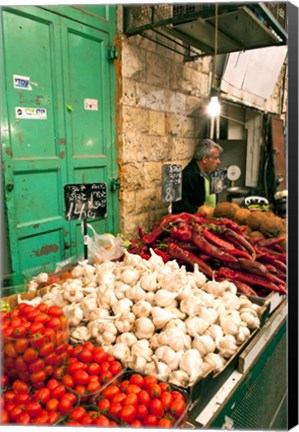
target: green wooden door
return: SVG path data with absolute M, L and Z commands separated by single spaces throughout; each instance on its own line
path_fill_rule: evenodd
M 47 263 L 55 263 L 71 256 L 83 254 L 83 243 L 80 225 L 73 221 L 66 221 L 64 214 L 64 184 L 75 183 L 107 182 L 108 217 L 94 222 L 98 231 L 116 232 L 117 228 L 116 196 L 110 192 L 111 178 L 117 176 L 114 157 L 113 90 L 113 63 L 107 59 L 107 48 L 111 35 L 101 31 L 38 8 L 25 7 L 2 10 L 3 41 L 3 66 L 2 149 L 5 205 L 12 272 L 18 272 Z

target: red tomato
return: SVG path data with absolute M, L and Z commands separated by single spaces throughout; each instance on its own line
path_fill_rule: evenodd
M 161 394 L 162 391 L 161 390 L 160 386 L 157 384 L 150 384 L 148 387 L 148 391 L 151 398 L 158 398 Z
M 108 371 L 110 367 L 110 363 L 105 360 L 100 363 L 102 371 Z
M 95 419 L 95 424 L 98 426 L 110 426 L 110 420 L 105 416 L 101 414 L 100 414 L 96 420 Z
M 46 374 L 45 371 L 36 371 L 38 372 L 33 372 L 30 376 L 30 380 L 34 383 L 39 383 L 44 382 L 46 378 Z
M 69 411 L 70 411 L 73 406 L 73 405 L 69 399 L 63 397 L 59 402 L 58 408 L 61 414 L 65 414 Z
M 106 359 L 107 355 L 104 350 L 100 347 L 96 347 L 93 352 L 93 357 L 94 361 L 100 364 Z
M 159 385 L 163 393 L 164 392 L 166 391 L 167 392 L 171 391 L 171 388 L 170 384 L 169 384 L 165 382 L 160 382 Z
M 141 388 L 137 385 L 133 384 L 129 384 L 127 387 L 127 390 L 126 390 L 128 394 L 131 393 L 133 393 L 138 394 L 141 390 Z
M 88 414 L 84 415 L 80 420 L 80 424 L 86 426 L 93 424 L 93 418 Z
M 122 365 L 119 361 L 115 360 L 110 363 L 109 371 L 111 372 L 113 376 L 118 375 L 123 369 Z
M 48 414 L 48 423 L 51 424 L 57 423 L 60 418 L 60 415 L 55 411 L 49 411 Z
M 100 374 L 102 369 L 101 368 L 100 364 L 99 364 L 95 362 L 91 362 L 88 366 L 86 370 L 91 375 L 96 375 L 96 376 Z
M 149 409 L 151 414 L 152 414 L 158 417 L 162 417 L 164 414 L 164 406 L 162 402 L 158 399 L 153 399 L 150 403 Z
M 99 400 L 96 404 L 99 409 L 104 412 L 108 412 L 110 405 L 110 401 L 107 399 L 102 399 L 100 400 Z
M 102 371 L 100 374 L 99 379 L 100 377 L 100 382 L 102 383 L 106 383 L 112 379 L 113 377 L 112 373 L 111 372 L 107 370 L 108 371 Z
M 176 390 L 172 390 L 174 391 L 171 391 L 171 394 L 174 400 L 177 399 L 183 400 L 183 401 L 185 400 L 184 395 L 180 392 Z
M 48 312 L 48 308 L 49 308 L 47 304 L 43 303 L 41 303 L 35 308 L 38 310 L 42 312 L 46 313 Z
M 120 391 L 125 392 L 127 392 L 127 388 L 130 384 L 129 380 L 123 380 L 120 384 Z
M 128 405 L 137 406 L 138 402 L 138 397 L 136 393 L 129 393 L 123 401 L 122 403 L 124 407 L 125 406 Z
M 81 423 L 77 421 L 73 420 L 71 420 L 67 422 L 66 421 L 65 426 L 81 426 Z
M 0 423 L 3 424 L 7 424 L 9 421 L 9 415 L 8 411 L 4 409 L 5 410 L 1 410 L 1 421 Z
M 39 350 L 39 355 L 42 357 L 46 357 L 50 355 L 54 350 L 54 346 L 52 342 L 46 342 Z
M 59 399 L 55 398 L 52 398 L 48 400 L 45 407 L 46 407 L 47 411 L 57 411 L 58 409 L 59 403 Z
M 0 385 L 2 389 L 6 387 L 9 383 L 9 378 L 8 380 L 7 374 L 6 376 L 5 374 L 1 376 L 1 383 Z
M 28 363 L 25 362 L 22 356 L 18 356 L 15 360 L 15 367 L 17 371 L 21 372 L 25 372 L 28 368 Z
M 41 414 L 42 410 L 43 410 L 42 406 L 39 402 L 35 401 L 29 401 L 26 405 L 26 412 L 29 414 L 31 418 L 34 418 Z
M 122 403 L 122 402 L 127 396 L 127 394 L 120 392 L 114 396 L 111 402 L 114 403 Z
M 86 371 L 82 370 L 76 370 L 73 375 L 73 377 L 75 384 L 87 385 L 90 381 L 90 377 L 88 373 Z
M 9 411 L 9 419 L 13 421 L 14 422 L 16 422 L 16 420 L 20 414 L 22 414 L 24 410 L 23 411 L 22 405 L 18 404 L 20 405 L 15 405 L 13 409 Z
M 171 404 L 173 400 L 173 398 L 170 392 L 167 391 L 163 391 L 160 396 L 160 398 L 159 398 L 163 405 L 166 409 L 169 409 Z
M 145 390 L 141 390 L 138 394 L 138 399 L 140 404 L 145 404 L 143 405 L 149 406 L 151 399 L 149 393 Z
M 70 400 L 70 401 L 72 405 L 76 404 L 78 399 L 76 395 L 73 393 L 68 392 L 63 395 L 63 399 L 67 399 Z
M 45 425 L 49 424 L 49 419 L 47 411 L 43 410 L 36 418 L 35 416 L 33 423 L 36 425 Z
M 88 341 L 84 343 L 83 346 L 84 349 L 87 349 L 92 352 L 95 350 L 95 347 L 92 342 Z
M 139 419 L 134 419 L 130 424 L 131 427 L 142 428 L 143 424 L 142 423 Z
M 20 323 L 21 324 L 17 327 L 13 328 L 12 335 L 11 333 L 12 337 L 16 338 L 20 338 L 24 337 L 26 333 L 26 329 L 25 326 L 24 326 Z
M 155 415 L 151 414 L 147 415 L 143 420 L 143 424 L 146 426 L 156 426 L 158 423 L 158 419 Z
M 76 360 L 69 364 L 67 368 L 68 372 L 72 375 L 78 370 L 84 370 L 85 368 L 85 367 L 84 363 L 80 362 Z
M 29 343 L 28 339 L 24 338 L 21 338 L 15 341 L 15 343 L 14 348 L 15 346 L 15 351 L 18 353 L 22 353 L 28 348 L 29 344 Z
M 11 390 L 7 390 L 9 391 L 4 392 L 3 397 L 5 402 L 6 401 L 13 401 L 15 400 L 16 392 Z M 23 392 L 25 391 L 20 391 Z
M 109 385 L 109 386 L 105 388 L 102 392 L 103 397 L 107 399 L 112 400 L 120 391 L 119 387 L 115 385 Z
M 20 392 L 15 394 L 14 402 L 18 404 L 23 404 L 29 402 L 30 398 L 30 396 L 28 392 Z
M 44 387 L 40 389 L 34 394 L 33 399 L 34 400 L 44 405 L 49 401 L 51 396 L 51 392 L 48 388 Z
M 77 407 L 73 409 L 72 410 L 69 415 L 70 418 L 76 421 L 79 421 L 85 414 L 86 416 L 86 409 L 80 406 Z
M 52 377 L 54 371 L 54 367 L 51 365 L 47 365 L 44 367 L 44 371 L 46 374 L 47 378 L 50 377 Z
M 143 385 L 144 379 L 140 374 L 132 374 L 129 380 L 131 385 L 132 384 L 139 386 L 140 387 L 144 386 Z
M 32 363 L 37 360 L 37 359 L 39 355 L 38 351 L 35 348 L 29 347 L 24 351 L 23 355 L 23 359 L 28 363 Z
M 56 379 L 52 378 L 47 382 L 47 386 L 46 384 L 47 388 L 48 388 L 52 391 L 53 389 L 59 385 L 59 381 Z
M 48 314 L 47 314 L 43 312 L 39 312 L 38 310 L 38 314 L 34 319 L 35 322 L 39 322 L 43 324 L 47 324 L 48 320 L 49 322 L 49 318 Z
M 102 387 L 100 382 L 98 381 L 90 381 L 87 385 L 87 391 L 88 393 L 93 394 L 99 391 L 101 388 Z
M 178 417 L 182 415 L 186 409 L 186 404 L 184 400 L 180 399 L 176 399 L 171 403 L 170 408 L 170 410 L 172 414 L 176 417 Z
M 143 387 L 146 389 L 148 389 L 149 386 L 153 384 L 157 384 L 158 383 L 158 379 L 156 377 L 152 376 L 145 376 L 144 378 Z
M 52 352 L 52 353 L 48 355 L 45 359 L 45 364 L 48 365 L 57 365 L 58 361 L 58 357 L 56 353 L 57 352 Z
M 16 352 L 14 344 L 11 342 L 4 344 L 4 353 L 6 356 L 14 358 L 17 357 L 17 352 Z
M 143 404 L 140 404 L 136 406 L 136 417 L 139 419 L 144 419 L 148 414 L 148 410 L 147 406 Z
M 61 328 L 61 323 L 60 319 L 56 317 L 51 317 L 53 318 L 50 318 L 46 324 L 48 328 L 53 328 L 51 329 L 57 330 Z
M 119 414 L 120 419 L 124 422 L 126 423 L 130 423 L 131 422 L 135 419 L 136 415 L 136 409 L 134 406 L 130 405 L 127 405 L 123 407 Z
M 68 374 L 65 374 L 62 378 L 62 382 L 66 387 L 73 388 L 75 384 L 72 375 Z
M 111 403 L 109 409 L 109 414 L 114 417 L 118 418 L 121 411 L 123 407 L 121 403 L 117 402 L 115 403 Z
M 164 417 L 160 419 L 159 420 L 157 426 L 163 428 L 172 428 L 173 426 L 173 422 L 168 418 L 164 418 Z
M 78 359 L 84 363 L 88 363 L 92 362 L 93 358 L 93 356 L 92 352 L 87 349 L 83 348 L 81 352 L 78 355 Z
M 60 307 L 53 305 L 48 308 L 48 312 L 46 313 L 52 317 L 57 317 L 59 318 L 62 314 L 62 309 Z
M 10 325 L 14 328 L 19 327 L 22 322 L 20 318 L 18 317 L 13 317 L 10 322 Z
M 45 383 L 43 382 L 33 382 L 32 385 L 32 389 L 34 390 L 38 390 L 44 387 Z
M 51 391 L 51 397 L 54 398 L 61 399 L 64 395 L 66 393 L 66 389 L 63 385 L 59 384 L 58 385 L 54 387 Z
M 45 364 L 44 360 L 40 358 L 38 358 L 38 359 L 31 363 L 29 363 L 28 368 L 29 372 L 31 372 L 31 373 L 40 371 L 44 370 Z
M 29 330 L 30 334 L 33 335 L 37 334 L 38 333 L 42 334 L 45 328 L 43 324 L 40 322 L 34 322 L 30 325 Z
M 28 383 L 18 379 L 14 381 L 12 385 L 12 389 L 16 392 L 28 392 L 30 387 Z
M 63 377 L 64 376 L 64 372 L 65 372 L 63 367 L 61 366 L 59 367 L 58 367 L 54 369 L 52 374 L 53 378 L 54 378 L 60 381 Z
M 34 348 L 38 350 L 44 345 L 47 340 L 47 336 L 46 335 L 39 332 L 32 335 L 32 336 L 30 340 L 30 344 L 32 348 Z

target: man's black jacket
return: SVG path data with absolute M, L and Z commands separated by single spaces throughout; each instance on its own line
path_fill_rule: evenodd
M 205 200 L 205 190 L 204 177 L 203 177 L 195 159 L 192 159 L 187 166 L 183 169 L 182 176 L 182 200 L 172 203 L 172 213 L 177 214 L 183 212 L 191 213 L 191 214 L 195 213 L 200 206 L 204 204 Z

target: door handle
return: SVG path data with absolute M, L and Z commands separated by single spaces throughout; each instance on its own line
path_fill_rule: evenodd
M 14 185 L 12 183 L 8 183 L 6 186 L 7 191 L 10 192 L 14 189 Z

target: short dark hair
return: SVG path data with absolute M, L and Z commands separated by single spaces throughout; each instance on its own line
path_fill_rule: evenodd
M 211 157 L 212 155 L 213 149 L 216 148 L 218 149 L 220 154 L 223 152 L 223 148 L 212 140 L 210 139 L 201 139 L 197 145 L 194 152 L 194 159 L 199 161 L 203 159 L 203 157 Z

